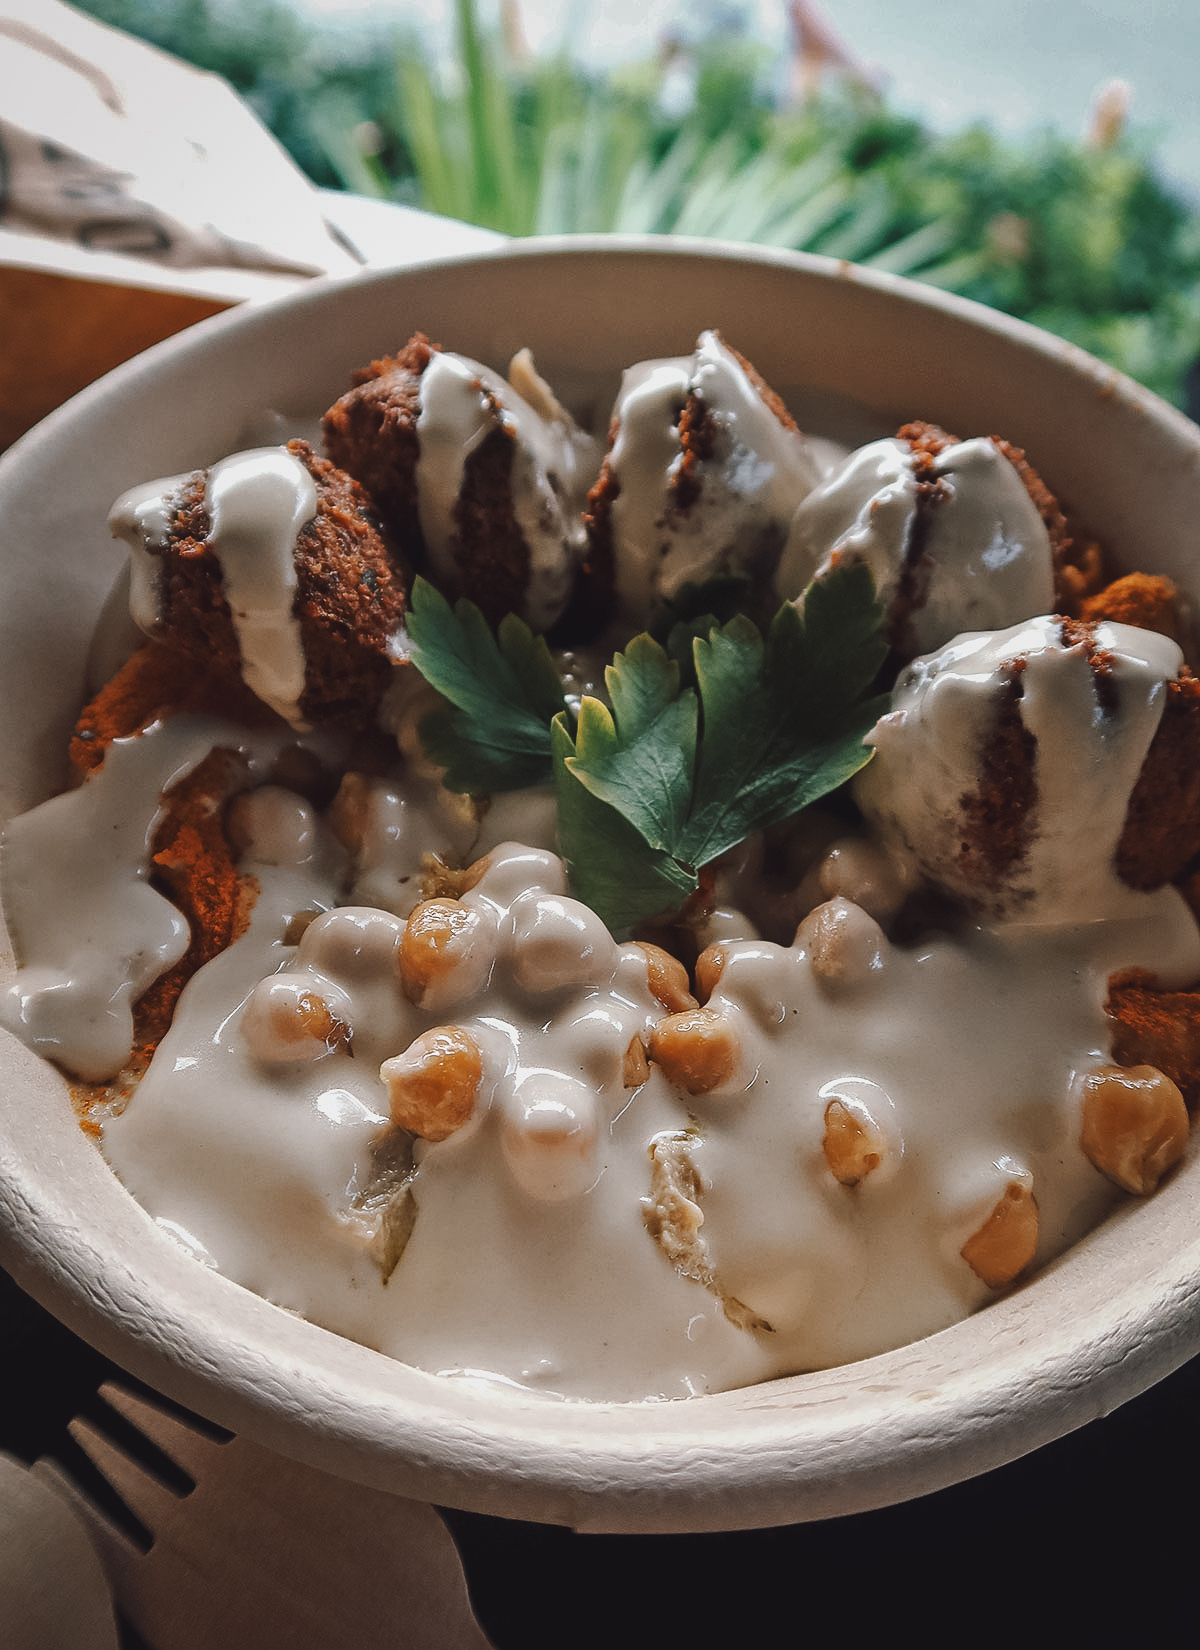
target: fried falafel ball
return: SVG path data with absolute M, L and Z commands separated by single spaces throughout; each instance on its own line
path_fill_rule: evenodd
M 1132 890 L 1149 891 L 1175 880 L 1200 850 L 1200 684 L 1183 663 L 1178 645 L 1159 634 L 1119 624 L 1039 616 L 1003 631 L 970 633 L 909 665 L 897 682 L 892 709 L 867 737 L 876 755 L 854 782 L 855 798 L 881 837 L 928 881 L 986 920 L 1081 922 L 1121 912 Z
M 392 653 L 404 610 L 405 570 L 361 486 L 301 440 L 280 447 L 260 448 L 221 460 L 208 469 L 147 484 L 125 493 L 112 508 L 110 527 L 132 550 L 131 611 L 140 628 L 154 640 L 227 676 L 240 677 L 258 698 L 297 728 L 331 722 L 364 723 L 371 717 L 392 674 Z
M 780 599 L 795 600 L 834 564 L 850 560 L 868 563 L 888 613 L 886 636 L 901 661 L 936 650 L 962 631 L 1001 629 L 1045 612 L 1075 612 L 1073 596 L 1082 576 L 1075 562 L 1089 547 L 1077 551 L 1058 503 L 1020 449 L 996 436 L 963 441 L 928 423 L 909 423 L 894 436 L 858 448 L 796 509 L 776 583 Z
M 749 579 L 768 589 L 797 504 L 819 483 L 828 462 L 824 444 L 808 441 L 757 369 L 713 331 L 703 333 L 692 356 L 644 361 L 626 370 L 613 411 L 607 455 L 588 502 L 589 566 L 601 598 L 613 602 L 628 621 L 641 625 L 657 603 L 675 601 L 687 587 L 721 579 Z
M 595 442 L 576 425 L 535 370 L 527 351 L 513 359 L 509 383 L 474 360 L 445 351 L 417 333 L 396 356 L 377 360 L 353 375 L 353 388 L 327 411 L 323 424 L 325 451 L 367 489 L 398 544 L 448 597 L 469 596 L 492 623 L 515 611 L 537 631 L 549 630 L 566 610 L 587 544 L 580 512 L 600 458 Z

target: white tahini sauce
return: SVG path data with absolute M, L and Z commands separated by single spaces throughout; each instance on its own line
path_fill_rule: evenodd
M 657 599 L 674 597 L 684 585 L 729 573 L 771 571 L 796 506 L 820 480 L 824 463 L 795 428 L 786 427 L 766 403 L 737 358 L 714 332 L 705 332 L 691 357 L 646 361 L 626 371 L 613 414 L 617 432 L 607 460 L 619 487 L 613 505 L 612 520 L 618 596 L 628 615 L 644 615 Z M 695 505 L 681 512 L 672 506 L 670 486 L 682 460 L 677 426 L 688 398 L 694 394 L 703 401 L 719 431 L 715 454 L 698 466 L 701 492 Z
M 1170 984 L 1200 971 L 1200 938 L 1177 892 L 1132 896 L 1120 919 L 974 930 L 906 951 L 891 945 L 867 913 L 843 898 L 819 909 L 835 940 L 804 924 L 793 946 L 731 941 L 710 1007 L 731 1026 L 739 1053 L 729 1079 L 699 1095 L 673 1087 L 656 1065 L 627 1088 L 626 1049 L 662 1020 L 639 947 L 615 943 L 588 909 L 567 898 L 562 864 L 548 851 L 501 844 L 459 905 L 475 925 L 469 948 L 418 1004 L 399 987 L 403 921 L 379 908 L 343 907 L 315 920 L 295 949 L 280 939 L 296 909 L 326 907 L 336 894 L 318 846 L 288 856 L 275 829 L 269 856 L 252 846 L 244 864 L 262 884 L 251 933 L 196 977 L 132 1106 L 106 1128 L 105 1150 L 123 1181 L 151 1213 L 221 1271 L 294 1311 L 429 1370 L 496 1377 L 563 1395 L 629 1399 L 701 1392 L 868 1355 L 945 1326 L 992 1297 L 960 1252 L 1013 1183 L 1031 1191 L 1039 1214 L 1037 1261 L 1049 1259 L 1103 1217 L 1115 1193 L 1078 1148 L 1082 1076 L 1107 1059 L 1106 978 L 1116 966 L 1151 966 Z M 373 1143 L 385 1132 L 390 1100 L 379 1069 L 446 1025 L 466 1029 L 482 1050 L 482 1079 L 472 1117 L 446 1140 L 415 1142 L 408 1243 L 386 1284 L 377 1268 L 381 1212 L 369 1196 Z M 699 1176 L 700 1260 L 676 1266 L 646 1230 L 644 1211 L 656 1203 L 678 1225 L 678 1207 L 652 1185 L 651 1150 L 663 1145 L 685 1152 Z M 836 1098 L 879 1135 L 883 1160 L 860 1186 L 837 1182 L 822 1150 L 826 1111 Z M 301 1000 L 320 1002 L 341 1030 L 334 1038 L 287 1032 Z M 723 1311 L 726 1297 L 745 1310 L 741 1327 Z
M 262 701 L 295 726 L 301 726 L 298 704 L 304 692 L 306 665 L 299 622 L 292 611 L 297 584 L 293 553 L 298 535 L 317 512 L 316 486 L 305 465 L 284 447 L 266 447 L 230 456 L 205 471 L 204 507 L 211 523 L 207 545 L 219 561 L 223 588 L 240 646 L 244 682 Z M 138 625 L 153 637 L 161 624 L 162 550 L 167 546 L 172 513 L 188 475 L 153 482 L 126 492 L 113 507 L 109 521 L 111 532 L 130 546 L 132 553 L 131 611 Z
M 924 519 L 917 579 L 924 598 L 908 617 L 902 640 L 908 653 L 927 653 L 963 631 L 1002 628 L 1053 607 L 1053 563 L 1048 533 L 1017 472 L 989 439 L 974 439 L 946 447 L 932 462 L 945 490 Z M 919 514 L 912 451 L 905 441 L 889 438 L 860 447 L 798 506 L 776 577 L 781 599 L 794 600 L 836 559 L 852 558 L 870 565 L 882 601 L 889 606 L 896 596 Z
M 106 1128 L 105 1153 L 138 1200 L 220 1270 L 279 1303 L 340 1332 L 427 1368 L 464 1376 L 480 1373 L 560 1394 L 618 1398 L 673 1397 L 763 1378 L 772 1371 L 769 1353 L 726 1319 L 719 1300 L 672 1268 L 644 1230 L 641 1199 L 648 1194 L 649 1144 L 659 1132 L 685 1128 L 689 1109 L 658 1073 L 634 1089 L 624 1086 L 626 1048 L 663 1013 L 648 990 L 644 952 L 615 943 L 593 913 L 566 897 L 563 867 L 554 855 L 512 844 L 493 850 L 485 876 L 461 901 L 478 926 L 471 952 L 420 1007 L 401 992 L 397 954 L 405 924 L 385 911 L 347 907 L 316 920 L 296 948 L 282 946 L 276 904 L 322 903 L 330 890 L 303 864 L 283 878 L 246 858 L 262 885 L 251 932 L 194 979 L 133 1105 Z M 369 1185 L 372 1142 L 383 1130 L 390 1105 L 379 1067 L 439 1025 L 467 1027 L 481 1047 L 483 1075 L 472 1121 L 440 1144 L 417 1141 L 412 1236 L 386 1285 L 372 1256 L 379 1216 L 354 1202 Z M 350 1043 L 298 1045 L 272 1036 L 273 1014 L 286 1018 L 302 991 L 321 1000 L 353 1034 Z
M 421 527 L 434 576 L 453 585 L 458 582 L 459 527 L 456 514 L 466 460 L 492 431 L 503 429 L 513 445 L 509 484 L 515 518 L 530 552 L 529 580 L 524 595 L 523 616 L 535 631 L 546 631 L 563 612 L 587 542 L 580 511 L 599 461 L 595 444 L 555 403 L 535 411 L 512 386 L 481 364 L 450 352 L 434 352 L 421 376 L 419 392 L 417 490 Z
M 1116 968 L 1150 967 L 1169 988 L 1200 975 L 1200 935 L 1178 892 L 1136 893 L 1115 882 L 1108 865 L 1124 808 L 1179 658 L 1173 644 L 1144 632 L 1099 626 L 1097 642 L 1113 654 L 1117 711 L 1100 725 L 1086 655 L 1043 619 L 998 636 L 969 637 L 911 669 L 875 735 L 877 791 L 863 800 L 890 839 L 909 797 L 970 784 L 991 709 L 1022 659 L 1029 725 L 1055 765 L 1049 796 L 1069 822 L 1031 852 L 1034 905 L 909 949 L 894 945 L 864 907 L 842 893 L 809 913 L 792 944 L 721 938 L 722 967 L 707 1007 L 735 1051 L 723 1075 L 695 1091 L 658 1059 L 629 1065 L 635 1039 L 651 1055 L 668 1013 L 650 988 L 644 950 L 614 941 L 591 911 L 568 897 L 562 863 L 546 848 L 489 840 L 468 814 L 440 804 L 434 780 L 370 781 L 324 816 L 270 778 L 269 749 L 246 751 L 258 782 L 238 804 L 242 867 L 260 886 L 248 934 L 194 977 L 134 1102 L 104 1129 L 108 1159 L 148 1212 L 204 1261 L 287 1308 L 412 1363 L 462 1378 L 507 1380 L 560 1396 L 626 1399 L 690 1395 L 873 1354 L 948 1325 L 994 1296 L 962 1251 L 1014 1189 L 1036 1209 L 1035 1265 L 1050 1259 L 1101 1219 L 1117 1194 L 1078 1147 L 1084 1079 L 1108 1060 L 1107 979 Z M 25 964 L 11 1002 L 29 1006 L 18 1029 L 51 1057 L 97 1075 L 121 1054 L 137 939 L 162 967 L 182 946 L 177 924 L 145 883 L 145 854 L 160 787 L 213 744 L 235 745 L 239 730 L 182 719 L 115 745 L 96 777 L 17 823 L 5 854 L 6 897 Z M 392 1129 L 388 1069 L 420 1070 L 423 1048 L 446 1029 L 472 1039 L 480 1060 L 468 1114 L 440 1137 Z M 480 873 L 446 905 L 458 915 L 444 965 L 419 989 L 403 973 L 407 919 L 420 923 L 419 867 L 430 849 L 458 861 L 486 849 Z M 825 1144 L 831 1106 L 854 1119 L 875 1147 L 871 1170 L 852 1185 L 835 1175 Z M 509 796 L 492 828 L 541 831 L 543 797 Z M 97 877 L 90 847 L 111 817 L 121 821 L 111 883 Z M 870 904 L 868 852 L 847 847 L 865 869 L 843 884 Z M 48 923 L 33 920 L 48 900 L 47 863 L 63 889 Z M 97 913 L 80 924 L 75 902 L 87 897 Z M 391 1176 L 381 1171 L 380 1141 L 392 1145 Z M 33 854 L 51 827 L 54 856 Z M 68 994 L 52 1035 L 55 990 Z
M 725 946 L 728 960 L 710 1005 L 730 1017 L 743 1052 L 732 1082 L 691 1101 L 700 1137 L 692 1156 L 710 1190 L 702 1201 L 712 1263 L 723 1285 L 773 1324 L 777 1370 L 822 1367 L 866 1356 L 946 1327 L 995 1296 L 960 1254 L 1014 1181 L 1032 1192 L 1038 1215 L 1037 1265 L 1043 1263 L 1090 1230 L 1111 1206 L 1115 1193 L 1080 1151 L 1080 1082 L 1088 1070 L 1107 1062 L 1110 1033 L 1102 1010 L 1109 972 L 1138 962 L 1180 985 L 1196 979 L 1200 954 L 1195 922 L 1175 889 L 1134 897 L 1126 920 L 1042 928 L 978 928 L 905 951 L 891 944 L 864 911 L 842 899 L 820 909 L 837 937 L 820 944 L 810 916 L 791 949 L 749 942 Z M 882 1160 L 857 1186 L 842 1185 L 831 1174 L 823 1149 L 826 1109 L 837 1099 L 878 1135 Z
M 178 909 L 150 885 L 152 840 L 163 813 L 162 795 L 216 748 L 228 750 L 244 771 L 245 784 L 263 783 L 280 752 L 295 742 L 286 729 L 253 731 L 208 717 L 179 717 L 155 724 L 141 735 L 113 741 L 101 766 L 80 785 L 13 819 L 4 832 L 2 861 L 4 909 L 19 966 L 15 982 L 0 1001 L 2 1022 L 31 1046 L 87 1082 L 113 1077 L 130 1057 L 133 1004 L 149 985 L 183 956 L 189 940 L 188 925 Z

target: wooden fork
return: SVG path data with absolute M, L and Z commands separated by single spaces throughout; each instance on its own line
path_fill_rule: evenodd
M 115 1383 L 105 1383 L 101 1396 L 151 1447 L 137 1453 L 154 1461 L 161 1451 L 160 1471 L 139 1461 L 91 1419 L 75 1418 L 69 1431 L 132 1516 L 123 1530 L 57 1463 L 44 1459 L 32 1469 L 67 1497 L 93 1535 L 121 1615 L 152 1650 L 341 1650 L 357 1644 L 411 1650 L 489 1650 L 472 1612 L 457 1548 L 433 1507 L 357 1486 L 285 1459 L 241 1438 L 217 1438 Z

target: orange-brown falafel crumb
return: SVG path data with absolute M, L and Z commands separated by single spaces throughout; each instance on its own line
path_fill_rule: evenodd
M 100 767 L 112 740 L 136 735 L 167 714 L 210 714 L 252 724 L 269 714 L 237 677 L 231 680 L 215 676 L 200 661 L 178 653 L 158 643 L 147 640 L 81 712 L 68 749 L 73 767 L 84 775 Z
M 1131 796 L 1114 860 L 1120 878 L 1134 888 L 1149 890 L 1174 880 L 1200 852 L 1200 682 L 1185 665 L 1176 680 L 1169 682 L 1162 717 Z
M 182 959 L 150 985 L 134 1008 L 134 1053 L 148 1056 L 169 1027 L 179 995 L 191 976 L 238 939 L 246 930 L 258 890 L 257 880 L 238 872 L 224 824 L 225 804 L 245 783 L 245 769 L 237 753 L 217 747 L 163 795 L 165 814 L 153 838 L 151 859 L 154 881 L 186 917 L 190 930 L 189 946 Z
M 1133 967 L 1111 975 L 1105 1009 L 1112 1028 L 1112 1058 L 1124 1068 L 1150 1064 L 1177 1084 L 1191 1112 L 1200 1104 L 1200 988 L 1184 991 L 1164 991 L 1153 972 Z
M 1086 621 L 1094 623 L 1104 621 L 1122 623 L 1164 634 L 1178 643 L 1181 639 L 1182 628 L 1179 607 L 1179 594 L 1173 582 L 1165 577 L 1136 572 L 1119 577 L 1096 594 L 1085 598 L 1081 603 L 1080 616 Z
M 896 438 L 907 443 L 915 454 L 931 461 L 948 448 L 962 443 L 961 438 L 946 431 L 938 425 L 925 421 L 918 420 L 908 422 L 897 431 Z

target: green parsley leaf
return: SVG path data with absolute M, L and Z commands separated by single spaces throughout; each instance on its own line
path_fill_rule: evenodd
M 668 849 L 684 830 L 693 780 L 697 739 L 698 704 L 692 691 L 680 692 L 679 670 L 663 649 L 646 634 L 635 637 L 624 654 L 617 654 L 605 674 L 613 710 L 591 696 L 582 699 L 574 751 L 565 762 L 593 795 L 617 810 L 653 849 Z
M 673 848 L 687 862 L 703 866 L 751 834 L 786 818 L 845 783 L 871 756 L 861 741 L 887 707 L 886 695 L 866 702 L 860 697 L 877 673 L 887 653 L 871 571 L 861 564 L 837 570 L 811 587 L 803 611 L 787 603 L 776 613 L 765 642 L 751 621 L 739 617 L 694 644 L 704 729 L 687 829 Z
M 676 623 L 667 635 L 666 650 L 679 669 L 681 688 L 697 687 L 694 644 L 698 638 L 706 638 L 723 622 L 710 612 L 688 620 Z
M 861 565 L 837 568 L 809 591 L 802 611 L 786 603 L 773 619 L 765 640 L 753 621 L 739 614 L 722 626 L 700 624 L 691 639 L 697 688 L 680 685 L 679 666 L 650 636 L 637 637 L 606 673 L 613 710 L 585 697 L 575 740 L 555 732 L 560 837 L 574 892 L 616 929 L 661 912 L 668 892 L 683 898 L 697 886 L 697 871 L 755 832 L 789 817 L 843 784 L 871 758 L 862 740 L 887 705 L 887 697 L 861 698 L 887 656 L 871 571 Z M 676 627 L 676 644 L 691 627 Z
M 444 783 L 452 791 L 476 794 L 517 789 L 549 782 L 553 774 L 549 723 L 566 707 L 562 684 L 545 641 L 514 614 L 506 615 L 494 636 L 477 605 L 462 598 L 453 607 L 429 582 L 419 576 L 414 583 L 406 622 L 412 661 L 423 677 L 449 701 L 452 708 L 433 712 L 422 721 L 420 732 L 427 756 L 447 771 Z
M 685 583 L 675 595 L 660 602 L 646 625 L 647 630 L 657 641 L 664 641 L 678 624 L 687 624 L 708 615 L 711 623 L 725 623 L 740 612 L 748 612 L 755 601 L 755 586 L 749 575 L 742 573 L 725 573 L 703 581 Z
M 653 851 L 632 824 L 615 808 L 600 800 L 573 775 L 566 764 L 577 750 L 563 713 L 554 720 L 552 732 L 556 779 L 560 844 L 573 895 L 593 908 L 615 932 L 631 928 L 647 916 L 676 910 L 698 885 L 696 876 L 685 871 L 666 853 Z

